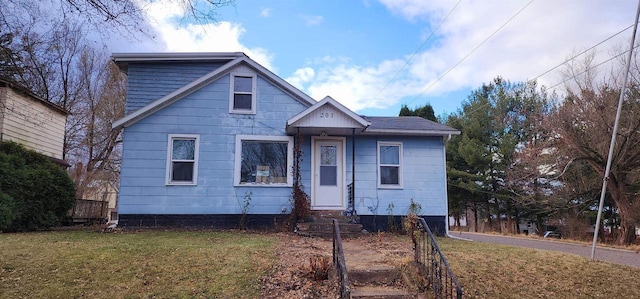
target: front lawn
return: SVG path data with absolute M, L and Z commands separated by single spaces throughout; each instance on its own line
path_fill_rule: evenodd
M 258 298 L 260 293 L 260 278 L 268 271 L 275 259 L 274 250 L 280 240 L 276 237 L 264 234 L 237 232 L 195 231 L 147 231 L 143 232 L 106 234 L 88 231 L 0 234 L 0 297 L 5 298 L 192 298 Z
M 261 298 L 261 283 L 271 283 L 270 288 L 284 288 L 283 295 L 300 286 L 302 264 L 313 254 L 330 255 L 331 241 L 311 238 L 297 239 L 292 244 L 293 235 L 253 233 L 238 231 L 150 231 L 105 234 L 89 231 L 48 232 L 13 234 L 0 234 L 0 298 Z M 585 258 L 569 254 L 516 247 L 446 239 L 437 239 L 464 290 L 465 298 L 640 298 L 640 269 L 601 262 L 593 262 Z M 383 259 L 396 259 L 398 264 L 411 258 L 410 237 L 388 234 L 372 234 L 359 240 L 362 246 L 373 253 L 382 246 L 387 249 L 408 248 L 402 255 L 382 255 Z M 263 279 L 267 275 L 278 277 L 277 283 Z M 321 287 L 310 288 L 316 294 Z
M 439 238 L 438 242 L 463 288 L 466 298 L 640 298 L 640 269 L 621 265 L 590 260 L 580 256 L 557 252 L 510 246 Z

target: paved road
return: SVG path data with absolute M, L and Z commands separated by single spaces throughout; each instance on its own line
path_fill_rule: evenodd
M 591 259 L 591 245 L 578 244 L 568 243 L 556 240 L 526 238 L 518 237 L 494 235 L 451 231 L 450 235 L 456 237 L 460 237 L 480 242 L 500 244 L 516 246 L 546 250 L 563 252 L 582 256 Z M 640 268 L 640 254 L 632 251 L 625 250 L 596 247 L 595 258 L 597 260 L 625 265 Z

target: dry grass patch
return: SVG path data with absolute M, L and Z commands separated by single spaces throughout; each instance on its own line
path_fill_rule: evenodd
M 492 244 L 445 239 L 437 239 L 462 287 L 467 298 L 640 298 L 640 269 L 609 263 L 591 261 L 583 257 L 564 253 Z
M 83 231 L 52 232 L 17 234 L 0 234 L 0 298 L 80 298 L 258 298 L 260 291 L 260 279 L 272 265 L 274 258 L 274 249 L 279 240 L 269 235 L 238 232 L 195 231 L 151 231 L 116 234 L 105 234 Z

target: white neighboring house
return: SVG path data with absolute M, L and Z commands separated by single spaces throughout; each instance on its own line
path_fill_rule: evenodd
M 70 113 L 64 109 L 39 97 L 27 89 L 4 79 L 0 78 L 0 141 L 12 141 L 50 157 L 53 161 L 64 167 L 70 166 L 64 160 L 63 152 L 66 120 Z
M 0 141 L 12 141 L 50 157 L 52 161 L 66 168 L 70 166 L 63 158 L 66 119 L 70 112 L 46 100 L 39 97 L 25 88 L 0 77 Z M 100 182 L 93 192 L 87 192 L 82 200 L 77 200 L 73 209 L 70 213 L 76 222 L 83 222 L 90 218 L 105 218 L 112 220 L 116 210 L 117 189 L 107 182 Z M 103 215 L 98 217 L 94 215 Z

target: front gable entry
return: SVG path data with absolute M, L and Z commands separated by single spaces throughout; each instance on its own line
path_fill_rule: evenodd
M 328 96 L 322 100 L 287 121 L 287 133 L 292 134 L 299 132 L 304 134 L 329 135 L 348 135 L 352 134 L 355 128 L 360 132 L 366 128 L 370 123 L 341 104 Z

